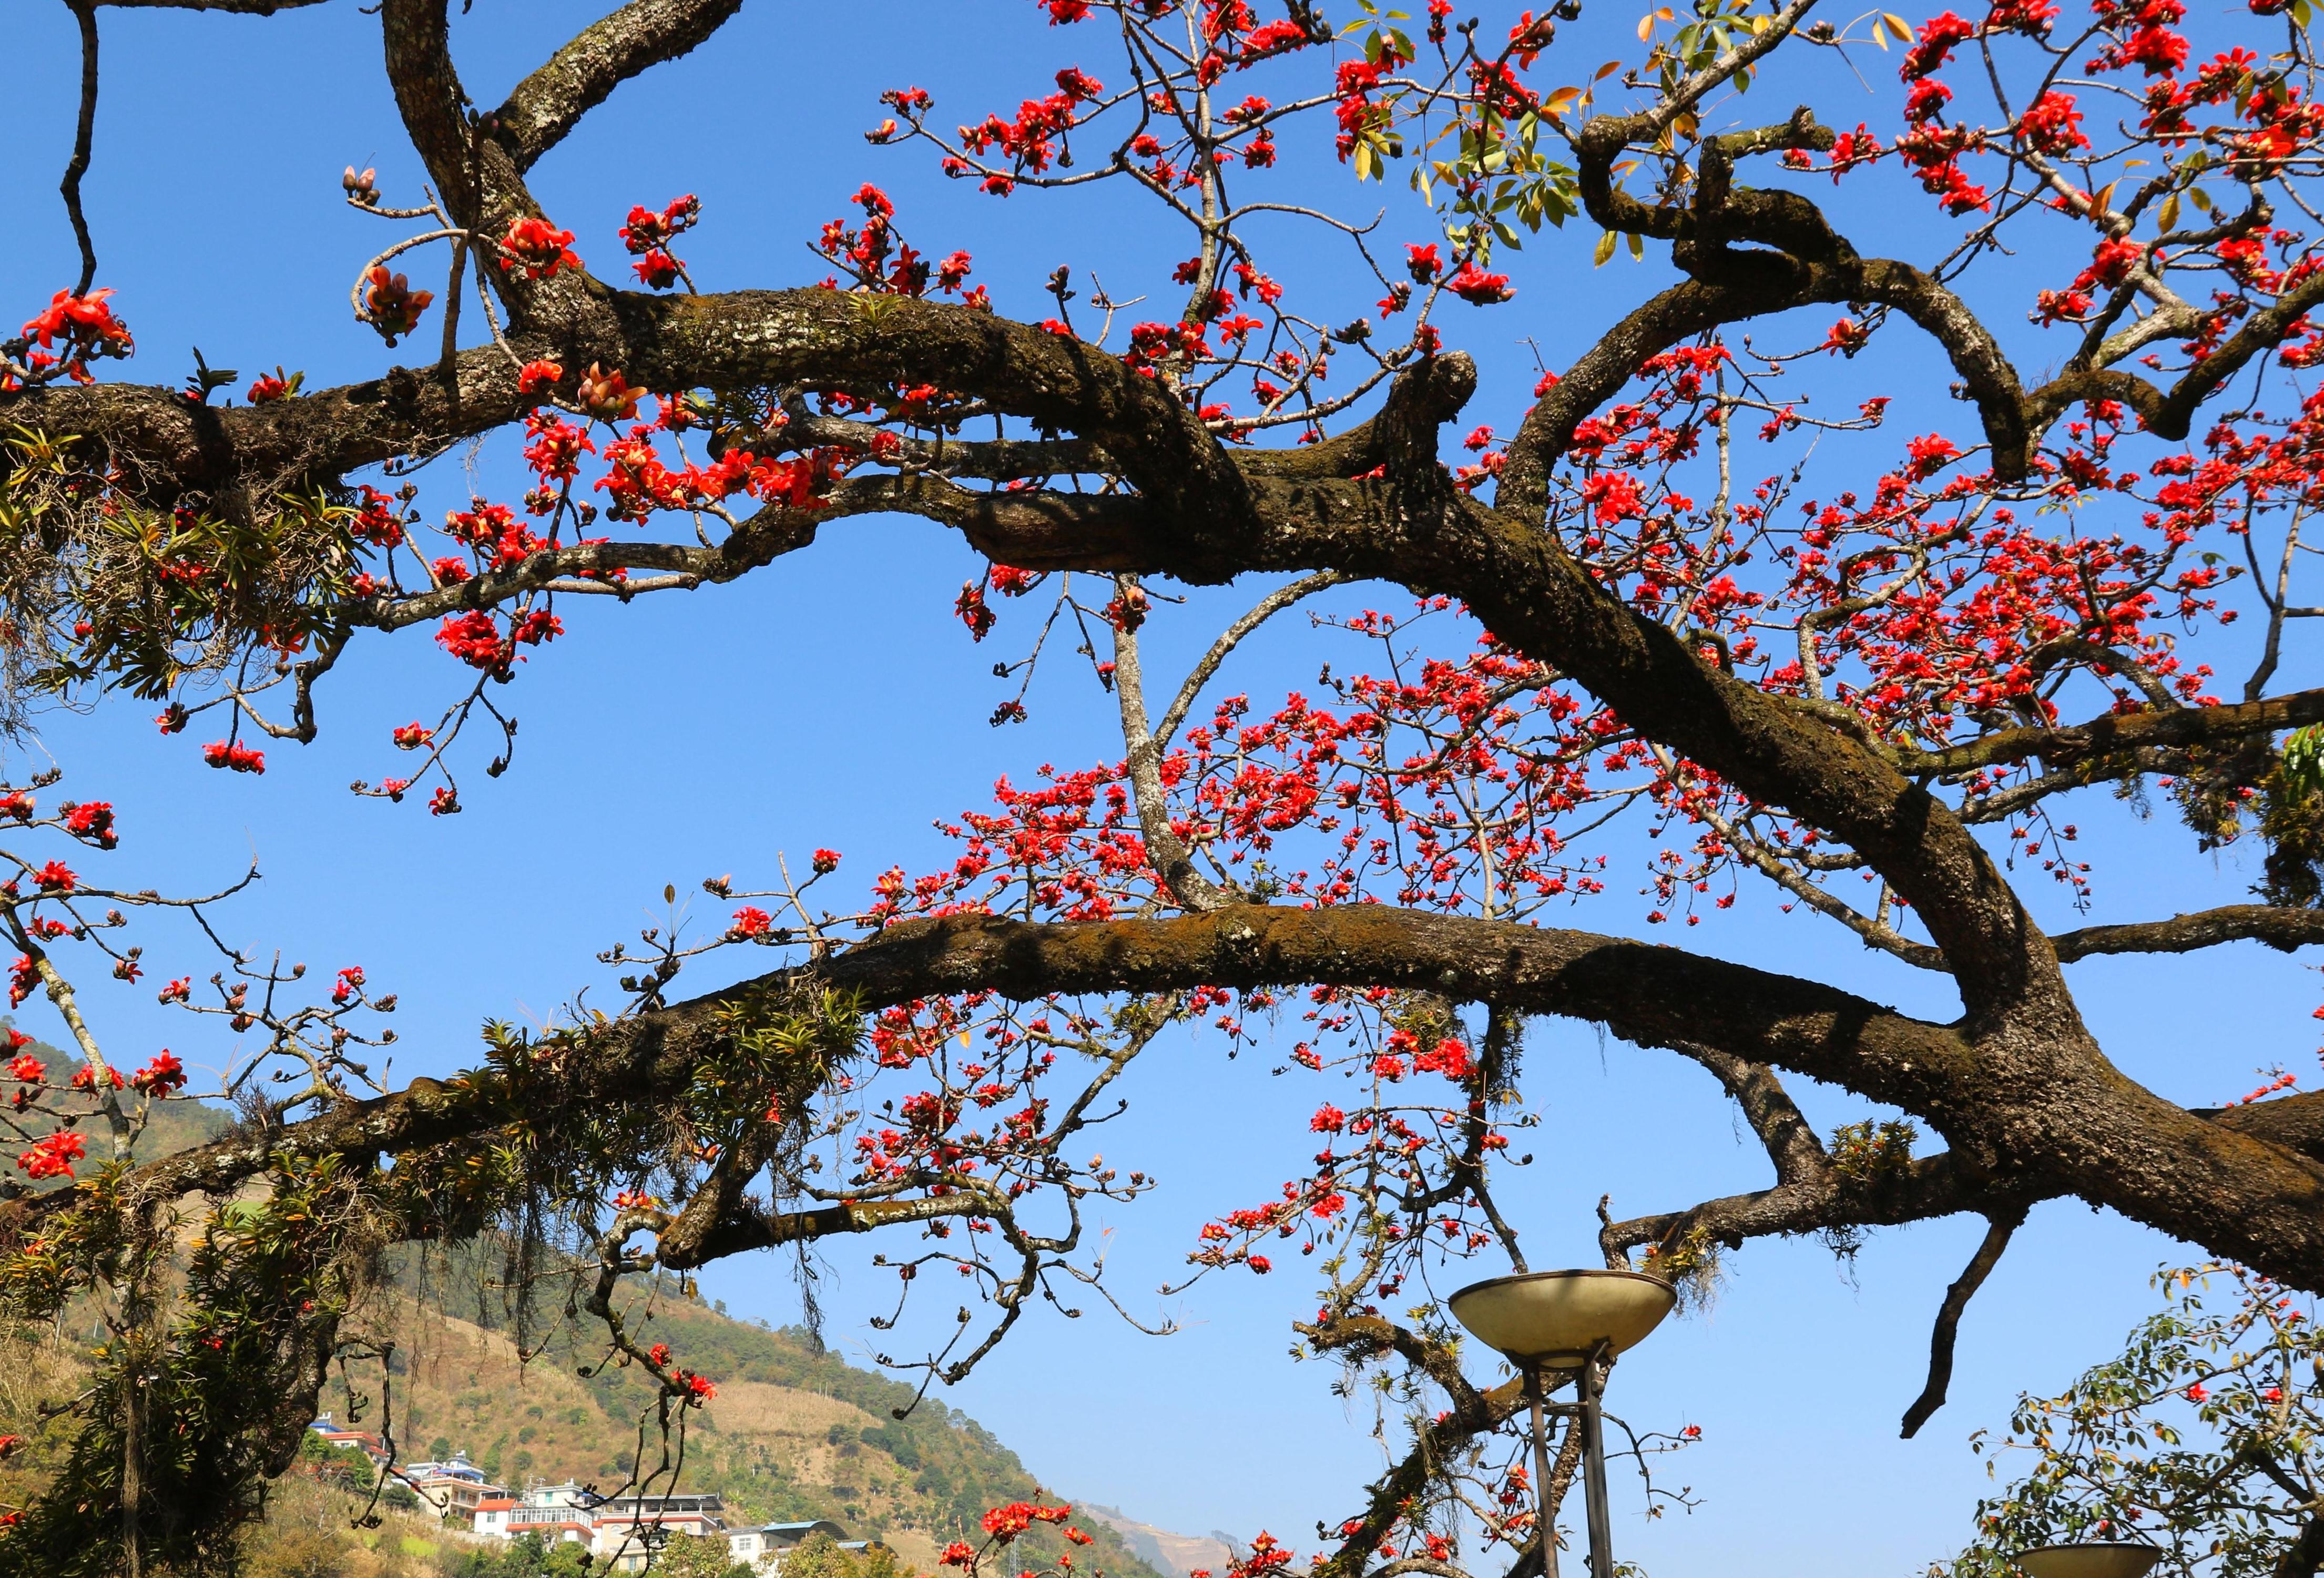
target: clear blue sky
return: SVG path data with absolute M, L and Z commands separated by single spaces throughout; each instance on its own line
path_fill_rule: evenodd
M 1107 755 L 1106 715 L 1089 689 L 1047 680 L 1028 725 L 990 730 L 992 647 L 972 649 L 946 611 L 974 557 L 925 523 L 863 519 L 736 587 L 564 613 L 572 632 L 503 693 L 523 724 L 514 771 L 493 784 L 473 771 L 458 818 L 352 798 L 344 786 L 389 771 L 388 727 L 438 709 L 461 677 L 420 632 L 362 642 L 326 687 L 321 740 L 271 751 L 263 780 L 211 771 L 128 700 L 47 719 L 40 743 L 71 771 L 70 790 L 117 803 L 125 835 L 109 880 L 184 891 L 230 878 L 254 850 L 267 878 L 226 917 L 230 935 L 328 967 L 358 961 L 404 1001 L 400 1073 L 443 1072 L 472 1060 L 481 1020 L 546 1016 L 596 974 L 589 955 L 659 912 L 662 883 L 771 873 L 775 852 L 841 847 L 846 881 L 943 858 L 927 820 L 982 801 L 995 775 Z M 1706 1443 L 1666 1469 L 1703 1497 L 1699 1512 L 1646 1527 L 1623 1492 L 1620 1548 L 1658 1574 L 1911 1573 L 1960 1545 L 1984 1476 L 1967 1434 L 2002 1426 L 2017 1389 L 2056 1387 L 2150 1308 L 2146 1274 L 2183 1250 L 2109 1216 L 2061 1203 L 2040 1209 L 1966 1322 L 1951 1405 L 1913 1443 L 1895 1440 L 1895 1418 L 1921 1385 L 1929 1320 L 1979 1225 L 1952 1221 L 1872 1237 L 1851 1268 L 1814 1242 L 1750 1245 L 1711 1312 L 1673 1324 L 1620 1368 L 1614 1401 L 1641 1426 L 1702 1425 Z M 866 149 L 882 88 L 926 85 L 946 122 L 1013 106 L 1070 60 L 1107 75 L 1101 37 L 1048 33 L 1030 0 L 815 6 L 756 0 L 712 47 L 627 88 L 536 172 L 538 195 L 610 276 L 627 207 L 699 192 L 706 217 L 687 254 L 705 288 L 802 283 L 822 274 L 804 244 L 867 177 L 899 194 L 908 236 L 929 252 L 968 246 L 1003 310 L 1038 318 L 1038 280 L 1059 262 L 1094 264 L 1119 296 L 1159 288 L 1183 245 L 1109 199 L 981 198 L 936 180 L 924 153 Z M 376 21 L 341 1 L 271 19 L 106 11 L 106 85 L 88 201 L 108 283 L 142 346 L 130 376 L 175 383 L 198 344 L 214 366 L 305 369 L 311 385 L 376 374 L 390 359 L 346 310 L 346 284 L 390 230 L 338 203 L 340 167 L 376 162 L 392 202 L 419 180 L 379 69 Z M 1305 1549 L 1316 1519 L 1345 1517 L 1379 1456 L 1321 1366 L 1286 1363 L 1287 1323 L 1313 1301 L 1293 1269 L 1205 1283 L 1173 1307 L 1188 1329 L 1154 1342 L 1094 1313 L 1071 1324 L 1045 1310 L 949 1400 L 987 1424 L 1056 1488 L 1180 1530 L 1272 1531 Z M 1637 1212 L 1764 1183 L 1766 1164 L 1693 1066 L 1554 1023 L 1536 1029 L 1527 1094 L 1545 1115 L 1515 1208 L 1549 1263 L 1591 1264 L 1597 1196 Z M 1269 1193 L 1301 1158 L 1313 1095 L 1208 1040 L 1150 1055 L 1109 1154 L 1162 1175 L 1162 1192 L 1116 1217 L 1115 1285 L 1130 1298 L 1175 1275 L 1201 1220 Z M 2237 1095 L 2274 1061 L 2312 1075 L 2314 975 L 2279 955 L 2244 946 L 2183 959 L 2074 965 L 2089 1019 L 2127 1070 L 2190 1104 Z M 28 317 L 74 270 L 55 182 L 69 145 L 75 54 L 64 7 L 20 2 L 8 9 L 14 101 L 0 184 L 13 237 L 0 262 L 0 312 Z M 1486 380 L 1469 418 L 1512 429 L 1532 377 L 1528 335 L 1559 365 L 1662 275 L 1660 263 L 1591 270 L 1581 232 L 1514 259 L 1517 301 L 1491 314 L 1452 306 L 1447 340 L 1479 355 Z M 2094 919 L 2131 919 L 2243 898 L 2256 854 L 2196 855 L 2186 834 L 2104 804 L 2080 813 L 2099 875 Z M 1869 955 L 1821 923 L 1754 903 L 1674 941 L 1827 979 L 1941 1018 L 1953 1011 L 1934 981 Z M 470 90 L 485 103 L 602 6 L 480 0 L 455 37 Z M 1938 359 L 1891 335 L 1881 355 L 1827 374 L 1833 405 L 1890 392 L 1903 429 L 1960 425 Z M 834 1343 L 859 1353 L 889 1279 L 861 1274 L 868 1246 L 830 1248 L 823 1287 Z M 1256 643 L 1228 680 L 1259 696 L 1312 680 L 1318 649 L 1289 630 Z M 783 1266 L 738 1263 L 706 1278 L 735 1313 L 788 1321 L 798 1307 Z M 1850 220 L 1904 254 L 1929 236 L 1899 175 L 1848 199 Z M 116 1047 L 181 1036 L 141 991 L 97 982 L 88 995 Z M 1388 205 L 1390 232 L 1422 239 L 1425 223 L 1401 190 L 1353 192 L 1327 158 L 1294 170 L 1347 213 Z M 424 506 L 461 502 L 466 480 L 512 494 L 509 445 L 438 463 Z M 1204 595 L 1154 627 L 1165 666 L 1184 655 L 1250 587 Z M 1605 11 L 1567 32 L 1576 76 L 1620 51 L 1633 18 Z M 1637 931 L 1644 909 L 1618 845 L 1614 891 L 1573 924 Z M 1821 1126 L 1859 1115 L 1855 1103 L 1792 1082 Z M 155 975 L 200 962 L 155 942 Z M 2078 921 L 2038 891 L 2049 923 Z

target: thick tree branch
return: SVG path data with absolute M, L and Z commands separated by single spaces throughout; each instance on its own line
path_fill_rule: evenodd
M 2038 757 L 2053 765 L 2143 748 L 2186 746 L 2263 735 L 2324 720 L 2324 687 L 2265 699 L 2228 705 L 2109 714 L 2071 726 L 2008 729 L 1938 752 L 1900 752 L 1895 759 L 1903 771 L 1914 775 L 1951 776 Z
M 458 224 L 489 240 L 505 235 L 515 220 L 541 215 L 512 146 L 475 115 L 449 52 L 446 0 L 381 0 L 386 70 L 408 134 L 428 167 L 446 209 Z M 549 335 L 576 366 L 588 360 L 618 358 L 622 345 L 607 288 L 580 270 L 564 269 L 538 279 L 523 269 L 505 269 L 489 246 L 476 259 L 481 278 L 490 280 L 507 309 L 512 330 Z
M 2314 1159 L 2324 1160 L 2324 1092 L 2311 1092 L 2218 1109 L 2197 1109 L 2195 1114 L 2227 1130 L 2257 1138 Z
M 2324 911 L 2266 905 L 2236 905 L 2176 916 L 2169 920 L 2097 926 L 2061 934 L 2052 940 L 2060 960 L 2070 961 L 2101 955 L 2136 953 L 2186 953 L 2236 940 L 2255 940 L 2283 952 L 2324 943 Z
M 2025 401 L 2027 420 L 2034 433 L 2043 431 L 2074 404 L 2088 401 L 2116 400 L 2135 410 L 2149 429 L 2168 440 L 2186 438 L 2194 413 L 2209 397 L 2255 357 L 2281 344 L 2296 322 L 2324 300 L 2324 277 L 2310 276 L 2267 308 L 2253 313 L 2241 329 L 2179 378 L 2166 392 L 2141 376 L 2109 368 L 2067 373 L 2037 389 Z
M 1161 381 L 1143 377 L 1100 347 L 986 312 L 914 300 L 811 289 L 668 298 L 615 292 L 632 382 L 650 388 L 860 387 L 936 381 L 1047 429 L 1095 441 L 1149 504 L 1156 543 L 1174 559 L 1207 559 L 1204 550 L 1259 536 L 1249 483 L 1235 458 Z M 1222 579 L 1253 567 L 1247 549 L 1211 559 L 1207 578 Z
M 743 0 L 632 0 L 619 11 L 586 29 L 517 86 L 490 120 L 492 130 L 509 148 L 519 172 L 527 170 L 566 136 L 588 111 L 604 100 L 620 84 L 658 64 L 678 58 L 702 43 L 739 10 Z
M 1681 1248 L 1696 1232 L 1731 1250 L 1754 1238 L 1794 1235 L 1868 1226 L 1895 1226 L 1979 1208 L 1988 1191 L 1964 1177 L 1957 1160 L 1948 1152 L 1861 1177 L 1828 1166 L 1810 1177 L 1766 1189 L 1712 1199 L 1687 1209 L 1610 1223 L 1600 1232 L 1600 1243 L 1611 1260 L 1642 1245 L 1658 1258 Z
M 325 0 L 91 0 L 94 5 L 126 8 L 180 9 L 200 12 L 216 11 L 225 13 L 269 16 L 279 12 L 322 4 Z
M 1968 1072 L 1970 1052 L 1953 1032 L 1816 983 L 1623 939 L 1370 906 L 1314 910 L 1238 904 L 1214 912 L 1154 920 L 1048 924 L 968 916 L 907 922 L 815 965 L 780 971 L 722 992 L 575 1033 L 552 1087 L 522 1070 L 480 1069 L 443 1084 L 430 1079 L 262 1135 L 229 1138 L 139 1169 L 137 1188 L 159 1195 L 228 1192 L 277 1154 L 371 1157 L 420 1149 L 528 1120 L 538 1100 L 651 1102 L 687 1090 L 699 1066 L 725 1047 L 732 1010 L 777 1004 L 807 983 L 854 993 L 868 1010 L 961 990 L 989 990 L 1034 1000 L 1046 995 L 1176 990 L 1205 983 L 1242 988 L 1297 983 L 1383 984 L 1599 1021 L 1640 1044 L 1712 1045 L 1756 1061 L 1781 1065 L 1907 1105 L 1940 1071 Z
M 970 915 L 901 924 L 808 970 L 780 972 L 731 991 L 588 1031 L 575 1041 L 583 1053 L 554 1084 L 555 1102 L 648 1101 L 686 1089 L 697 1066 L 724 1046 L 724 1010 L 776 1002 L 807 982 L 854 993 L 870 1008 L 957 991 L 991 991 L 1010 997 L 1325 983 L 1401 988 L 1600 1022 L 1640 1045 L 1706 1047 L 1830 1082 L 1921 1116 L 1953 1141 L 1950 1155 L 1858 1179 L 1835 1167 L 1827 1181 L 1712 1203 L 1728 1233 L 1808 1231 L 1833 1221 L 1887 1222 L 2070 1192 L 2303 1286 L 2324 1284 L 2324 1172 L 2247 1115 L 2292 1103 L 2267 1103 L 2210 1121 L 2159 1100 L 2098 1060 L 1997 1094 L 1993 1047 L 1826 986 L 1627 940 L 1377 907 L 1306 909 L 1236 904 L 1210 913 L 1157 919 L 1044 925 Z M 140 1170 L 139 1187 L 164 1194 L 230 1190 L 278 1151 L 369 1157 L 435 1144 L 522 1121 L 551 1094 L 522 1072 L 480 1071 L 445 1086 L 430 1081 L 266 1136 L 222 1142 Z
M 853 1201 L 794 1212 L 778 1212 L 744 1205 L 727 1213 L 694 1241 L 680 1248 L 665 1238 L 659 1260 L 674 1269 L 693 1269 L 732 1255 L 846 1233 L 862 1233 L 897 1224 L 984 1214 L 993 1209 L 993 1202 L 978 1195 L 956 1194 L 945 1196 L 873 1201 Z
M 1794 1183 L 1814 1177 L 1828 1162 L 1827 1152 L 1810 1124 L 1771 1069 L 1729 1053 L 1707 1047 L 1686 1045 L 1674 1049 L 1704 1067 L 1716 1077 L 1765 1146 L 1780 1183 Z

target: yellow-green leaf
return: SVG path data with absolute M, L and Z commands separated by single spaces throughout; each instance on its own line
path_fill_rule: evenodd
M 1612 256 L 1616 245 L 1616 234 L 1609 230 L 1602 233 L 1593 253 L 1593 267 L 1602 266 Z

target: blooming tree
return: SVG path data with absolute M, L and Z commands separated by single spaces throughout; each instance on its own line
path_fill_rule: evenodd
M 2009 1435 L 1997 1443 L 1977 1437 L 1994 1470 L 2030 1454 L 2034 1464 L 2008 1490 L 1980 1506 L 1977 1540 L 1954 1566 L 1954 1573 L 2006 1578 L 2009 1554 L 2054 1542 L 2141 1543 L 2162 1547 L 2163 1571 L 2265 1578 L 2315 1570 L 2324 1533 L 2314 1518 L 2314 1409 L 2319 1345 L 2311 1301 L 2239 1268 L 2211 1266 L 2164 1271 L 2165 1309 L 2139 1324 L 2120 1357 L 2092 1368 L 2057 1398 L 2021 1397 Z
M 711 891 L 733 918 L 707 937 L 657 927 L 607 952 L 624 1004 L 530 1035 L 496 1025 L 471 1073 L 383 1089 L 363 1059 L 394 1003 L 352 965 L 320 983 L 239 953 L 161 987 L 162 1001 L 225 1022 L 244 1123 L 219 1142 L 156 1161 L 133 1154 L 151 1103 L 189 1096 L 178 1058 L 110 1057 L 73 982 L 143 974 L 128 911 L 177 901 L 83 874 L 134 828 L 107 803 L 10 786 L 0 919 L 18 954 L 10 991 L 60 1010 L 82 1062 L 63 1086 L 28 1057 L 6 1114 L 23 1149 L 0 1235 L 0 1287 L 21 1315 L 95 1298 L 115 1333 L 51 1490 L 0 1532 L 0 1571 L 91 1573 L 217 1560 L 302 1429 L 328 1366 L 383 1359 L 360 1318 L 379 1249 L 499 1230 L 565 1269 L 612 1361 L 655 1378 L 664 1476 L 681 1466 L 686 1414 L 715 1389 L 640 1327 L 634 1278 L 843 1233 L 877 1233 L 902 1307 L 928 1275 L 982 1297 L 899 1368 L 957 1381 L 1038 1302 L 1107 1299 L 1086 1217 L 1153 1181 L 1082 1154 L 1149 1046 L 1200 1024 L 1326 1082 L 1270 1198 L 1224 1203 L 1188 1252 L 1191 1277 L 1310 1266 L 1322 1292 L 1298 1343 L 1377 1379 L 1406 1451 L 1309 1554 L 1265 1539 L 1239 1565 L 1365 1578 L 1532 1561 L 1577 1463 L 1570 1436 L 1532 1482 L 1519 1384 L 1482 1374 L 1428 1297 L 1444 1279 L 1528 1264 L 1493 1186 L 1524 1108 L 1522 1031 L 1542 1015 L 1586 1020 L 1706 1068 L 1767 1149 L 1770 1187 L 1603 1223 L 1605 1258 L 1691 1283 L 1747 1240 L 1975 1214 L 1990 1231 L 1941 1311 L 1914 1430 L 1942 1402 L 1957 1321 L 2031 1205 L 2070 1196 L 2174 1234 L 2285 1288 L 2324 1289 L 2324 1100 L 2287 1075 L 2236 1105 L 2190 1112 L 2125 1077 L 2087 1027 L 2065 967 L 2089 956 L 2324 942 L 2324 690 L 2291 687 L 2324 483 L 2324 260 L 2310 232 L 2324 135 L 2307 0 L 2264 0 L 2190 29 L 2181 0 L 2003 1 L 1927 18 L 1818 16 L 1814 0 L 1707 0 L 1645 15 L 1625 60 L 1574 58 L 1578 2 L 1487 19 L 1276 0 L 1044 0 L 1020 16 L 1060 57 L 1013 110 L 957 112 L 909 85 L 888 92 L 868 140 L 1017 205 L 1151 204 L 1184 231 L 1128 301 L 1069 264 L 1041 281 L 988 281 L 852 175 L 815 245 L 824 276 L 709 290 L 680 254 L 715 215 L 689 195 L 594 216 L 545 214 L 527 174 L 626 79 L 713 41 L 741 0 L 633 0 L 579 33 L 489 110 L 461 85 L 444 0 L 383 0 L 385 72 L 430 182 L 412 201 L 350 166 L 340 196 L 394 237 L 351 269 L 350 310 L 416 365 L 335 389 L 198 366 L 183 389 L 99 380 L 134 349 L 78 198 L 97 107 L 97 0 L 68 0 L 83 27 L 83 117 L 64 192 L 84 267 L 0 349 L 0 594 L 9 721 L 57 697 L 141 698 L 218 769 L 251 774 L 323 726 L 331 671 L 350 645 L 418 626 L 429 714 L 394 731 L 362 794 L 446 815 L 511 762 L 500 686 L 540 682 L 572 608 L 770 575 L 849 517 L 901 512 L 956 531 L 985 563 L 937 622 L 1015 687 L 992 721 L 1023 718 L 1037 668 L 1118 722 L 1120 751 L 1014 782 L 950 822 L 951 864 L 855 880 L 836 852 Z M 1642 846 L 1654 927 L 1711 925 L 1756 885 L 1958 991 L 1958 1019 L 1914 1019 L 1847 988 L 1577 927 Z M 2145 836 L 2265 845 L 2256 900 L 2128 925 L 2074 925 L 2090 882 L 2070 807 L 2095 795 L 2166 801 Z M 1471 324 L 1521 324 L 1553 268 L 1654 250 L 1682 277 L 1627 308 L 1521 407 L 1474 420 Z M 1920 340 L 1950 361 L 1963 411 L 1953 431 L 1893 433 L 1886 399 L 1815 407 L 1816 382 Z M 1185 586 L 1248 580 L 1254 596 L 1184 677 L 1155 674 L 1139 643 Z M 1325 667 L 1313 692 L 1259 699 L 1227 683 L 1242 641 L 1297 610 Z M 521 495 L 422 501 L 422 466 L 460 441 L 507 432 L 532 478 Z M 1296 148 L 1345 183 L 1409 186 L 1403 235 L 1341 219 L 1286 168 Z M 1842 130 L 1817 114 L 1838 65 L 1898 75 L 1889 121 Z M 1783 1077 L 1820 1080 L 1901 1114 L 1817 1135 Z M 1916 262 L 1832 217 L 1868 190 L 1905 196 Z M 1070 1516 L 1025 1503 L 945 1554 L 966 1570 Z M 1310 248 L 1342 248 L 1360 295 L 1304 300 L 1277 279 Z M 705 954 L 768 948 L 765 973 L 691 999 L 672 983 Z M 2324 1551 L 2305 1507 L 2234 1547 Z M 304 0 L 138 0 L 268 14 Z M 1689 1435 L 1632 1437 L 1640 1465 Z

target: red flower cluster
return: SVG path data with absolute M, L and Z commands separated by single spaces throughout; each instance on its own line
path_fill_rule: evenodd
M 1507 274 L 1486 272 L 1479 269 L 1473 260 L 1464 261 L 1460 270 L 1445 281 L 1445 288 L 1473 305 L 1488 305 L 1507 301 L 1514 296 Z
M 652 289 L 664 289 L 686 277 L 684 263 L 667 251 L 669 241 L 695 226 L 700 215 L 700 200 L 691 193 L 677 198 L 658 213 L 641 205 L 633 206 L 620 233 L 627 251 L 641 260 L 632 266 L 640 280 Z
M 362 297 L 364 318 L 382 335 L 387 346 L 393 346 L 400 337 L 411 333 L 433 299 L 432 291 L 410 290 L 406 275 L 392 272 L 383 264 L 374 266 L 368 272 Z
M 161 1097 L 183 1087 L 187 1077 L 180 1060 L 165 1048 L 129 1079 L 130 1087 L 149 1096 Z
M 501 243 L 503 270 L 522 269 L 529 279 L 553 277 L 560 269 L 582 270 L 583 263 L 569 248 L 575 234 L 557 228 L 543 217 L 529 217 L 513 220 Z
M 544 609 L 535 609 L 521 614 L 507 615 L 505 631 L 501 618 L 481 609 L 446 618 L 439 626 L 435 638 L 440 647 L 464 663 L 493 675 L 506 674 L 520 657 L 515 649 L 520 645 L 540 645 L 563 633 L 562 622 Z
M 203 746 L 204 761 L 211 767 L 254 774 L 263 774 L 265 770 L 263 752 L 229 741 L 221 740 Z
M 37 1141 L 18 1158 L 18 1167 L 33 1180 L 72 1177 L 75 1163 L 86 1157 L 85 1139 L 77 1132 L 65 1131 L 51 1134 Z
M 525 364 L 520 370 L 518 379 L 519 392 L 529 396 L 537 396 L 549 392 L 564 377 L 564 368 L 557 362 L 546 360 L 534 360 Z
M 594 360 L 588 371 L 583 375 L 576 391 L 576 400 L 589 415 L 608 423 L 629 420 L 634 413 L 643 392 L 631 388 L 619 370 L 608 371 Z
M 995 1542 L 1006 1545 L 1022 1534 L 1035 1523 L 1061 1524 L 1070 1516 L 1070 1505 L 1047 1506 L 1019 1500 L 989 1509 L 982 1517 L 982 1527 Z
M 103 287 L 79 296 L 62 290 L 55 293 L 49 307 L 23 325 L 23 336 L 36 348 L 29 351 L 25 366 L 37 379 L 60 374 L 83 384 L 95 381 L 87 365 L 90 359 L 107 357 L 125 358 L 134 354 L 134 343 L 128 328 L 114 313 L 108 303 L 115 291 Z

